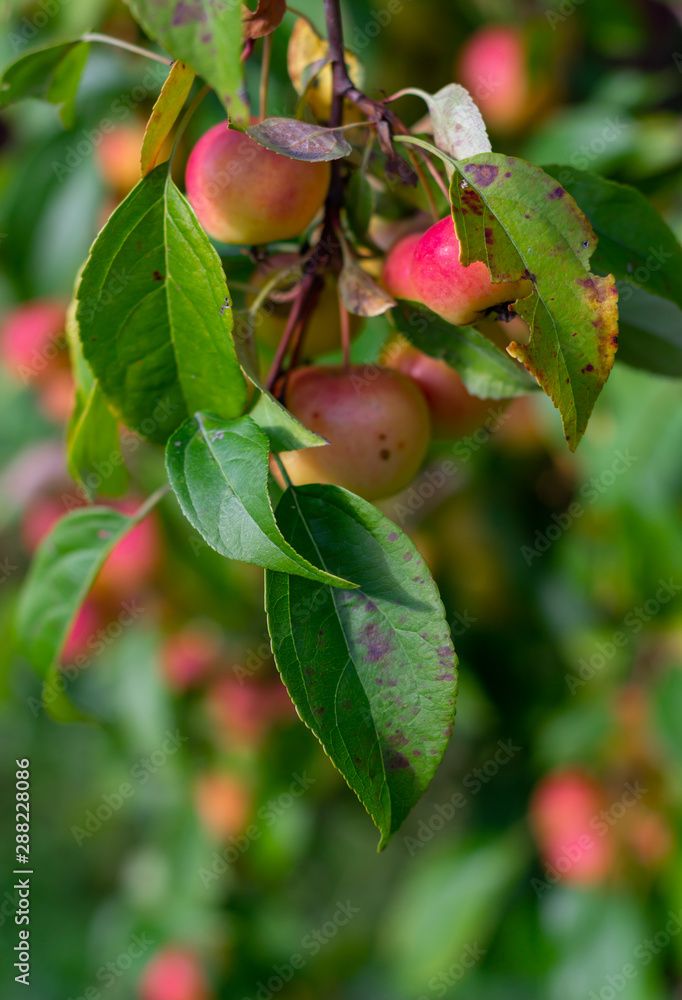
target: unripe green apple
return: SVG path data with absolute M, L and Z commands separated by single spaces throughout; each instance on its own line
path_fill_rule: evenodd
M 420 390 L 412 380 L 399 372 L 378 366 L 357 365 L 348 370 L 328 366 L 298 368 L 287 377 L 284 398 L 285 405 L 304 424 L 327 439 L 331 444 L 282 454 L 281 459 L 294 485 L 317 482 L 338 484 L 370 500 L 393 495 L 408 485 L 421 465 L 430 437 L 429 409 Z
M 330 166 L 328 162 L 305 162 L 291 159 L 263 147 L 245 134 L 220 123 L 203 135 L 192 151 L 187 164 L 186 185 L 187 196 L 201 224 L 210 236 L 225 243 L 255 245 L 293 238 L 299 235 L 312 221 L 324 202 L 330 179 Z
M 450 323 L 457 325 L 466 325 L 478 322 L 493 307 L 515 301 L 528 295 L 532 290 L 532 283 L 527 278 L 511 282 L 493 282 L 488 267 L 482 262 L 478 261 L 466 266 L 460 263 L 460 247 L 452 218 L 447 216 L 427 230 L 414 248 L 410 274 L 419 301 Z

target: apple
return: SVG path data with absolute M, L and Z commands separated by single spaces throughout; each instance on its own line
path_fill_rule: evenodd
M 414 248 L 410 274 L 419 301 L 450 323 L 457 325 L 469 325 L 477 322 L 496 306 L 513 302 L 528 295 L 532 290 L 532 283 L 527 279 L 510 282 L 493 282 L 488 267 L 480 260 L 464 267 L 460 262 L 460 247 L 452 218 L 448 215 L 426 231 Z
M 411 270 L 414 252 L 422 237 L 423 233 L 411 233 L 401 238 L 390 250 L 385 260 L 381 277 L 381 281 L 384 287 L 394 298 L 415 301 L 419 301 L 419 297 L 411 275 Z
M 430 357 L 400 338 L 388 346 L 385 356 L 385 363 L 413 380 L 420 388 L 426 400 L 430 413 L 433 438 L 455 440 L 471 433 L 483 425 L 493 408 L 501 406 L 499 401 L 478 398 L 468 392 L 459 374 L 444 361 Z
M 225 243 L 255 245 L 294 238 L 307 228 L 321 208 L 329 186 L 330 166 L 328 162 L 305 162 L 291 159 L 267 149 L 245 134 L 220 123 L 203 135 L 192 150 L 186 168 L 186 194 L 201 224 L 210 236 Z
M 489 127 L 501 133 L 511 133 L 534 123 L 547 112 L 559 95 L 565 73 L 566 55 L 571 49 L 571 38 L 562 36 L 561 47 L 557 45 L 556 33 L 550 30 L 547 24 L 538 20 L 526 25 L 523 29 L 515 25 L 487 25 L 472 34 L 464 44 L 456 62 L 455 73 L 457 80 L 470 92 Z
M 390 368 L 359 364 L 347 370 L 331 366 L 303 367 L 289 373 L 283 386 L 285 406 L 304 424 L 327 439 L 331 444 L 282 454 L 281 459 L 294 485 L 316 482 L 337 484 L 371 500 L 393 495 L 409 484 L 421 465 L 430 438 L 430 424 L 428 408 L 420 389 L 410 378 Z

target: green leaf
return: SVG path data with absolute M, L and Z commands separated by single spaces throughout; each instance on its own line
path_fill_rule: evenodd
M 573 199 L 547 173 L 521 160 L 499 154 L 482 154 L 465 161 L 452 161 L 455 167 L 450 190 L 456 229 L 461 245 L 460 261 L 466 266 L 478 260 L 485 262 L 496 280 L 515 280 L 528 276 L 533 284 L 533 292 L 514 307 L 532 329 L 529 344 L 510 344 L 507 352 L 523 362 L 561 412 L 566 440 L 571 450 L 576 448 L 586 428 L 591 411 L 611 369 L 617 344 L 617 291 L 612 277 L 601 277 L 590 273 L 589 262 L 597 242 L 593 230 Z
M 160 3 L 156 0 L 126 0 L 133 14 L 151 38 L 155 39 L 175 57 L 191 66 L 217 93 L 218 97 L 235 121 L 248 121 L 249 112 L 245 100 L 241 58 L 242 42 L 242 3 L 218 3 L 213 0 L 172 0 Z
M 195 76 L 194 71 L 183 62 L 177 60 L 172 66 L 153 108 L 152 113 L 146 127 L 141 152 L 141 171 L 143 176 L 150 172 L 158 164 L 163 146 L 175 123 L 190 92 Z
M 268 493 L 269 444 L 267 435 L 248 416 L 232 421 L 221 420 L 205 413 L 198 413 L 177 430 L 168 442 L 166 454 L 169 478 L 184 514 L 211 547 L 227 557 L 287 573 L 300 574 L 312 580 L 352 588 L 347 579 L 324 572 L 299 554 L 284 538 L 277 525 Z
M 75 403 L 67 431 L 67 449 L 69 472 L 76 482 L 80 484 L 86 496 L 92 501 L 98 493 L 112 497 L 120 496 L 127 490 L 128 475 L 121 452 L 119 439 L 118 422 L 107 406 L 106 401 L 83 356 L 78 333 L 78 326 L 75 315 L 77 302 L 74 297 L 67 314 L 66 332 L 72 371 L 75 377 L 76 386 Z
M 469 393 L 482 399 L 505 399 L 523 395 L 538 389 L 537 384 L 522 367 L 516 364 L 474 328 L 453 326 L 423 306 L 401 302 L 391 315 L 398 331 L 420 350 L 430 356 L 444 361 L 459 373 Z
M 429 784 L 445 749 L 453 726 L 457 685 L 456 658 L 440 597 L 425 564 L 412 542 L 371 504 L 335 486 L 312 485 L 286 491 L 276 511 L 280 529 L 297 551 L 328 571 L 354 580 L 359 590 L 334 589 L 280 573 L 266 571 L 266 606 L 272 645 L 278 669 L 301 718 L 310 727 L 380 830 L 382 849 Z
M 347 156 L 352 152 L 352 148 L 341 131 L 285 117 L 271 117 L 246 129 L 247 134 L 261 145 L 275 152 L 293 159 L 309 162 L 329 161 Z
M 225 418 L 238 416 L 246 405 L 246 384 L 237 360 L 231 334 L 233 321 L 231 304 L 220 260 L 189 206 L 161 165 L 142 180 L 113 214 L 93 246 L 77 292 L 79 302 L 77 315 L 83 352 L 111 408 L 122 421 L 144 437 L 161 443 L 192 413 L 205 408 Z
M 639 368 L 669 377 L 682 377 L 682 311 L 674 302 L 650 294 L 625 282 L 619 282 L 619 308 L 620 314 L 618 359 L 633 367 Z
M 77 407 L 67 433 L 68 464 L 70 474 L 83 488 L 89 500 L 93 500 L 98 494 L 110 497 L 117 497 L 125 494 L 128 484 L 128 474 L 121 452 L 119 437 L 118 422 L 110 410 L 98 384 L 94 383 L 89 396 L 83 408 Z
M 16 60 L 5 69 L 0 80 L 0 108 L 26 97 L 41 97 L 60 107 L 60 116 L 65 127 L 72 128 L 75 120 L 75 97 L 90 48 L 89 44 L 75 40 L 54 45 L 32 51 Z
M 348 184 L 346 202 L 345 206 L 350 227 L 357 239 L 362 240 L 366 235 L 375 206 L 375 198 L 374 191 L 366 176 L 364 170 L 356 170 L 352 175 Z
M 486 842 L 465 845 L 447 843 L 439 848 L 423 851 L 423 842 L 407 836 L 403 839 L 411 855 L 417 850 L 421 852 L 412 865 L 405 865 L 404 881 L 394 894 L 390 913 L 380 935 L 379 950 L 392 979 L 403 995 L 416 996 L 426 990 L 429 982 L 468 953 L 473 955 L 472 966 L 485 945 L 500 921 L 504 904 L 527 862 L 528 848 L 517 831 Z M 442 816 L 448 806 L 455 815 L 455 806 L 446 800 L 435 815 Z M 468 793 L 463 789 L 459 798 L 468 801 Z M 443 832 L 443 840 L 448 841 L 448 834 Z
M 572 167 L 553 166 L 545 168 L 558 178 L 588 218 L 599 240 L 599 244 L 592 259 L 592 267 L 600 274 L 612 273 L 616 277 L 644 289 L 651 294 L 669 299 L 682 308 L 682 247 L 669 227 L 643 195 L 636 189 Z
M 249 413 L 250 418 L 268 435 L 270 447 L 273 452 L 283 452 L 325 445 L 329 443 L 325 438 L 310 430 L 295 417 L 268 391 L 258 383 L 256 383 L 260 391 L 259 399 Z
M 51 669 L 55 667 L 79 609 L 105 559 L 124 535 L 146 515 L 157 498 L 153 496 L 132 518 L 105 506 L 81 508 L 63 517 L 39 546 L 25 582 L 17 610 L 17 633 L 29 660 L 42 677 L 48 677 Z

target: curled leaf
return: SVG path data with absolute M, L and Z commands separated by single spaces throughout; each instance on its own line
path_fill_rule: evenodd
M 256 39 L 267 35 L 276 29 L 281 22 L 286 11 L 286 0 L 258 0 L 256 10 L 252 11 L 245 6 L 242 13 L 244 37 L 248 39 Z
M 458 160 L 482 153 L 490 152 L 492 149 L 484 121 L 478 108 L 468 91 L 458 84 L 450 83 L 433 95 L 416 88 L 408 88 L 402 93 L 410 93 L 423 98 L 429 109 L 431 126 L 437 147 Z
M 358 265 L 349 253 L 345 258 L 343 267 L 339 276 L 338 284 L 340 297 L 343 304 L 350 313 L 365 317 L 374 317 L 382 314 L 396 305 L 396 301 L 364 270 Z
M 309 162 L 327 161 L 341 158 L 350 154 L 352 150 L 350 145 L 340 131 L 284 117 L 272 117 L 250 127 L 245 131 L 259 144 L 275 152 L 293 159 Z
M 146 127 L 141 152 L 141 171 L 143 176 L 150 172 L 160 161 L 161 153 L 165 142 L 178 117 L 192 86 L 195 75 L 194 70 L 182 61 L 175 61 L 163 85 Z

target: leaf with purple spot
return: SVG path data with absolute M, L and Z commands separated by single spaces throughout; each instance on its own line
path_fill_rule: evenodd
M 173 0 L 167 3 L 156 0 L 126 0 L 134 15 L 150 37 L 155 39 L 175 57 L 190 66 L 215 90 L 220 100 L 236 121 L 248 120 L 248 110 L 244 98 L 244 85 L 242 65 L 240 59 L 242 44 L 242 7 L 240 3 L 225 3 L 220 0 Z
M 460 262 L 467 266 L 478 260 L 486 263 L 496 281 L 514 281 L 525 277 L 533 283 L 530 295 L 517 301 L 515 308 L 532 329 L 529 344 L 510 343 L 507 353 L 522 362 L 559 409 L 568 446 L 574 451 L 580 441 L 597 398 L 612 368 L 617 342 L 617 291 L 613 275 L 603 276 L 590 272 L 590 259 L 598 243 L 590 223 L 571 196 L 554 178 L 523 160 L 489 152 L 456 162 L 450 190 L 454 222 L 461 247 Z
M 425 563 L 411 541 L 370 504 L 338 486 L 313 485 L 287 490 L 275 512 L 282 535 L 302 556 L 325 571 L 354 581 L 357 590 L 329 587 L 301 577 L 266 571 L 266 605 L 275 661 L 298 712 L 367 809 L 381 833 L 380 849 L 384 847 L 428 786 L 445 751 L 454 720 L 457 685 L 457 661 L 439 594 Z

